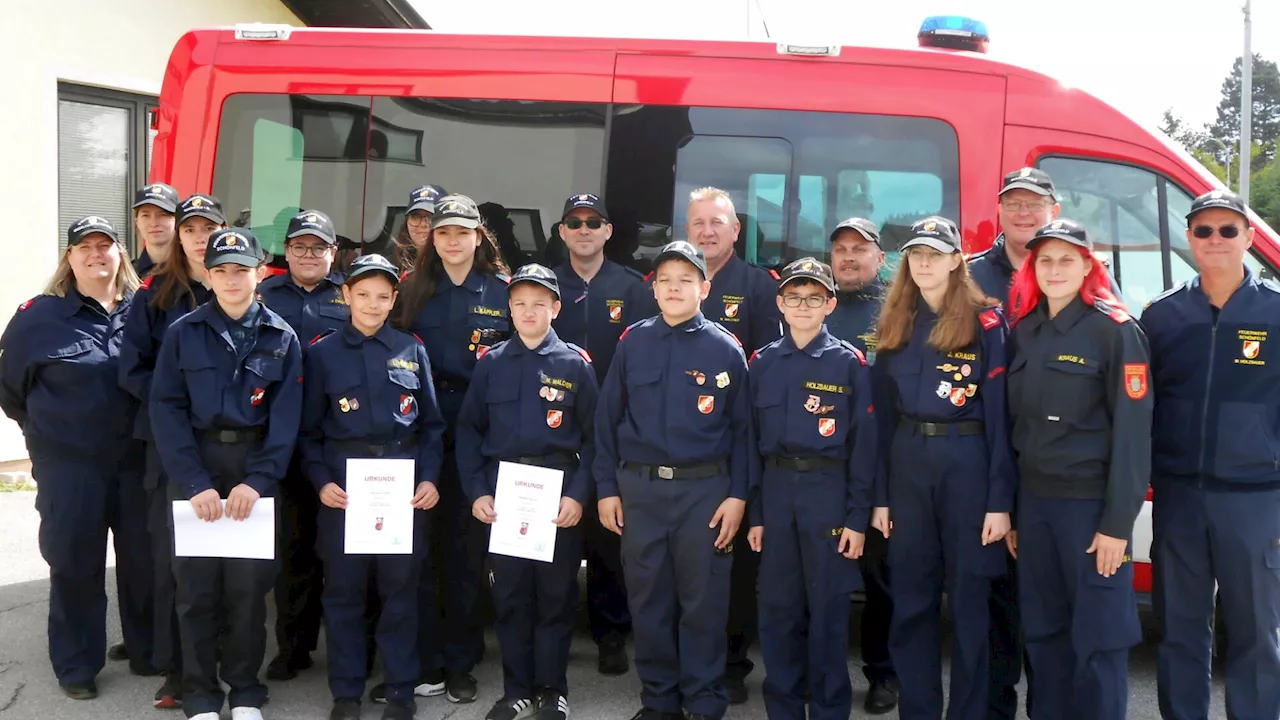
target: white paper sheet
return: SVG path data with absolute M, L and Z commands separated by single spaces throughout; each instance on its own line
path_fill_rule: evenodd
M 345 517 L 345 533 L 344 552 L 349 555 L 380 554 L 412 554 L 414 545 L 414 510 L 412 503 L 415 490 L 415 461 L 411 459 L 352 458 L 347 461 L 346 490 L 348 501 Z
M 493 553 L 546 562 L 553 560 L 558 527 L 553 523 L 558 515 L 564 477 L 563 471 L 516 463 L 499 462 L 494 508 L 497 518 L 491 527 L 489 551 Z
M 175 557 L 233 558 L 270 560 L 275 558 L 276 536 L 275 511 L 274 498 L 266 497 L 256 501 L 249 517 L 242 521 L 233 520 L 225 513 L 226 501 L 223 501 L 224 513 L 217 521 L 210 523 L 198 518 L 190 501 L 173 501 L 172 507 L 175 547 Z

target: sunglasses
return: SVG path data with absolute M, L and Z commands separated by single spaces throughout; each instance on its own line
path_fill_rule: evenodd
M 576 217 L 566 219 L 563 224 L 569 229 L 574 230 L 581 228 L 584 224 L 590 229 L 595 230 L 600 228 L 607 223 L 604 219 L 597 217 L 590 218 L 585 220 Z
M 1242 231 L 1238 226 L 1232 225 L 1225 225 L 1215 229 L 1219 236 L 1225 239 L 1232 239 L 1240 235 Z M 1204 225 L 1200 225 L 1193 228 L 1192 232 L 1195 237 L 1201 239 L 1207 239 L 1213 236 L 1215 230 L 1212 226 Z

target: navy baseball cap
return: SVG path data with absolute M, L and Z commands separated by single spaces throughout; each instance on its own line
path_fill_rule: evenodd
M 472 229 L 478 228 L 481 223 L 480 213 L 474 200 L 466 196 L 455 194 L 441 197 L 434 205 L 435 210 L 432 219 L 431 229 L 452 225 Z
M 1241 215 L 1248 224 L 1248 217 L 1244 200 L 1234 192 L 1223 190 L 1215 190 L 1203 194 L 1195 198 L 1186 217 L 1189 227 L 1193 217 L 1200 212 L 1207 209 L 1218 208 L 1229 210 Z
M 1050 176 L 1042 170 L 1032 167 L 1025 167 L 1005 175 L 999 195 L 1017 189 L 1025 190 L 1054 199 L 1056 199 L 1056 191 Z
M 232 263 L 254 268 L 262 264 L 264 255 L 261 245 L 257 237 L 250 230 L 242 228 L 229 228 L 216 231 L 209 237 L 204 266 L 209 269 L 219 265 Z
M 96 233 L 104 234 L 116 243 L 120 242 L 119 236 L 113 225 L 104 217 L 93 215 L 88 215 L 71 224 L 68 229 L 68 239 L 67 243 L 68 247 L 77 245 L 90 235 Z
M 571 195 L 565 202 L 562 214 L 562 220 L 568 217 L 570 213 L 577 209 L 588 209 L 594 211 L 603 218 L 607 223 L 609 220 L 607 210 L 604 202 L 599 196 L 589 193 Z
M 226 225 L 225 217 L 221 203 L 214 196 L 203 194 L 193 194 L 184 200 L 179 207 L 177 215 L 177 224 L 180 225 L 188 219 L 194 217 L 202 217 L 220 225 Z
M 410 193 L 409 202 L 406 214 L 419 210 L 423 210 L 429 213 L 433 213 L 437 201 L 448 194 L 446 190 L 440 186 L 429 184 L 417 188 Z
M 829 265 L 812 257 L 805 257 L 793 261 L 784 268 L 780 276 L 779 294 L 788 283 L 798 280 L 811 280 L 820 284 L 831 293 L 835 293 L 835 282 L 832 269 Z
M 293 216 L 290 220 L 287 228 L 286 239 L 292 239 L 305 235 L 314 235 L 330 245 L 336 245 L 337 241 L 332 222 L 324 212 L 305 210 Z
M 1041 227 L 1027 244 L 1027 249 L 1031 250 L 1049 240 L 1060 240 L 1089 251 L 1093 250 L 1093 243 L 1085 226 L 1077 221 L 1065 218 L 1059 218 Z
M 833 243 L 840 232 L 846 229 L 852 229 L 869 241 L 875 243 L 878 247 L 881 242 L 879 231 L 874 223 L 868 219 L 853 217 L 843 221 L 836 226 L 831 233 L 829 240 Z
M 918 221 L 911 226 L 910 231 L 911 239 L 902 245 L 901 250 L 905 251 L 914 246 L 926 246 L 946 254 L 961 252 L 961 242 L 956 226 L 948 219 L 938 216 L 932 216 Z
M 519 283 L 530 283 L 539 285 L 549 290 L 555 295 L 557 300 L 561 298 L 558 284 L 558 280 L 553 271 L 542 265 L 534 263 L 521 266 L 510 279 L 508 286 L 508 295 Z
M 361 277 L 374 273 L 382 273 L 387 275 L 394 288 L 400 284 L 399 268 L 382 255 L 376 254 L 366 254 L 358 257 L 352 262 L 344 284 L 351 285 Z
M 701 249 L 686 241 L 674 241 L 666 245 L 661 249 L 654 262 L 655 271 L 667 260 L 677 258 L 685 261 L 695 266 L 706 280 L 707 276 L 707 267 L 704 253 Z
M 154 183 L 137 189 L 132 209 L 136 209 L 147 204 L 153 205 L 168 213 L 175 213 L 179 202 L 178 192 L 172 187 L 164 183 Z

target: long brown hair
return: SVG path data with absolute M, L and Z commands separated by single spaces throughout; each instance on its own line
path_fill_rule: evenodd
M 433 229 L 431 239 L 418 255 L 413 267 L 413 272 L 402 280 L 400 291 L 401 302 L 396 324 L 402 329 L 410 328 L 418 313 L 435 293 L 437 272 L 444 266 L 435 250 Z M 479 239 L 473 261 L 473 270 L 481 274 L 493 277 L 509 271 L 501 257 L 494 236 L 482 222 L 476 229 Z
M 418 252 L 409 235 L 407 217 L 393 238 L 394 261 L 401 271 L 407 271 L 414 267 Z
M 986 296 L 971 276 L 963 257 L 958 266 L 949 276 L 947 289 L 935 324 L 929 335 L 928 344 L 941 352 L 952 352 L 970 345 L 976 340 L 979 312 L 999 305 L 999 301 Z M 888 292 L 879 318 L 877 352 L 904 347 L 911 337 L 921 293 L 910 273 L 909 262 L 904 253 L 897 274 Z
M 195 300 L 192 288 L 193 282 L 190 273 L 188 259 L 182 245 L 179 226 L 175 230 L 175 236 L 168 255 L 155 269 L 152 273 L 157 286 L 148 303 L 153 307 L 163 309 L 171 308 L 184 298 L 190 298 L 189 309 L 195 309 Z M 225 229 L 227 225 L 223 224 L 218 229 Z

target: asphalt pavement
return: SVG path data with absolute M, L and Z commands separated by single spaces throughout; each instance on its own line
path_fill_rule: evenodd
M 33 492 L 0 492 L 0 623 L 0 720 L 46 718 L 69 720 L 109 718 L 182 718 L 180 711 L 162 711 L 151 708 L 151 698 L 161 679 L 131 676 L 124 662 L 109 662 L 98 678 L 100 697 L 91 701 L 72 701 L 61 694 L 49 666 L 46 637 L 48 569 L 39 554 Z M 619 677 L 603 677 L 595 672 L 595 649 L 584 629 L 580 629 L 570 660 L 569 676 L 572 717 L 594 720 L 629 720 L 639 707 L 639 685 L 634 671 Z M 323 649 L 315 655 L 316 666 L 288 683 L 270 683 L 270 702 L 263 712 L 267 720 L 326 719 L 330 704 Z M 481 720 L 501 693 L 501 671 L 496 641 L 489 632 L 485 660 L 475 673 L 481 689 L 477 703 L 453 706 L 443 698 L 419 699 L 417 719 Z M 1155 648 L 1147 632 L 1147 640 L 1131 654 L 1129 720 L 1154 720 L 1158 717 L 1155 682 Z M 747 679 L 751 697 L 749 704 L 729 708 L 728 720 L 763 720 L 767 717 L 761 699 L 762 666 L 757 655 L 757 670 Z M 855 708 L 852 718 L 871 718 L 860 710 L 865 687 L 855 646 L 850 652 L 849 669 L 854 680 Z M 109 643 L 120 640 L 113 571 L 108 571 Z M 1221 678 L 1218 670 L 1211 719 L 1225 720 Z M 364 718 L 380 718 L 380 706 L 365 703 Z M 267 661 L 275 650 L 269 645 Z

